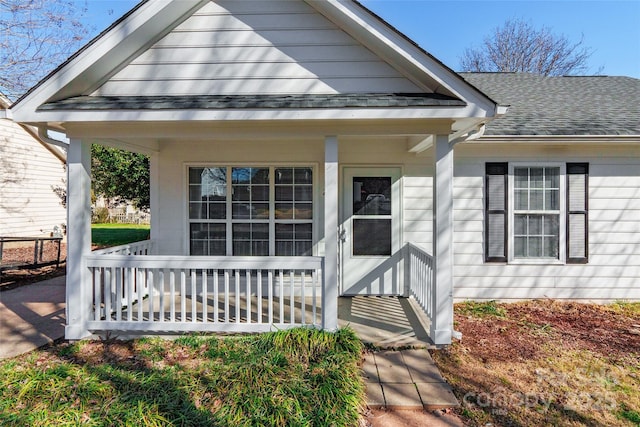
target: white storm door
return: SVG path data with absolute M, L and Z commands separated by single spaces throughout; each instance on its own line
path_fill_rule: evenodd
M 402 276 L 402 265 L 401 261 L 400 180 L 401 172 L 399 168 L 355 167 L 344 168 L 343 181 L 341 247 L 341 278 L 343 295 L 401 295 L 403 292 L 401 280 Z

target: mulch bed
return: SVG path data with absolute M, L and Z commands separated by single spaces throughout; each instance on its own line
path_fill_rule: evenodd
M 463 335 L 462 344 L 472 352 L 486 361 L 521 361 L 535 358 L 541 352 L 544 345 L 551 341 L 560 340 L 563 349 L 570 350 L 585 349 L 601 355 L 611 360 L 624 360 L 631 354 L 640 354 L 640 319 L 627 317 L 613 311 L 605 305 L 583 304 L 575 302 L 562 302 L 549 300 L 502 305 L 507 311 L 506 318 L 481 319 L 470 316 L 456 314 L 456 327 Z M 532 334 L 540 338 L 535 340 L 530 339 Z

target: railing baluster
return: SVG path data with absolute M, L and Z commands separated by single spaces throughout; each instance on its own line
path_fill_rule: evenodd
M 279 307 L 280 315 L 279 322 L 281 323 L 285 323 L 284 318 L 284 274 L 283 269 L 279 270 L 279 303 L 280 301 Z
M 273 323 L 273 312 L 274 306 L 273 308 L 274 303 L 273 292 L 274 288 L 273 277 L 273 270 L 269 269 L 267 273 L 268 275 L 268 323 L 271 324 Z
M 98 267 L 93 267 L 94 293 L 94 320 L 98 321 L 101 320 L 102 298 L 101 296 L 103 284 L 102 279 L 102 268 Z
M 262 302 L 263 304 L 262 297 L 262 270 L 257 270 L 257 285 L 256 283 L 257 291 L 257 322 L 258 324 L 262 324 Z
M 202 322 L 207 324 L 208 318 L 207 307 L 208 303 L 207 298 L 207 288 L 208 284 L 207 275 L 207 270 L 203 269 L 201 274 L 202 288 Z
M 236 323 L 240 323 L 241 318 L 240 313 L 240 270 L 236 270 L 234 271 L 235 283 L 235 317 Z
M 164 323 L 165 319 L 165 283 L 167 275 L 167 269 L 162 269 L 158 271 L 159 277 L 159 321 Z
M 191 306 L 192 322 L 197 322 L 197 291 L 196 287 L 197 281 L 197 272 L 194 268 L 191 272 Z
M 187 322 L 186 315 L 186 272 L 184 269 L 180 269 L 180 295 L 181 309 L 180 322 Z
M 105 291 L 104 295 L 105 305 L 105 319 L 110 322 L 111 319 L 111 313 L 112 291 L 112 279 L 111 268 L 105 268 Z
M 127 296 L 126 304 L 127 306 L 127 321 L 133 321 L 133 295 L 132 272 L 132 268 L 125 268 L 125 284 Z
M 176 304 L 175 281 L 175 270 L 171 269 L 169 272 L 169 277 L 170 299 L 170 321 L 174 323 L 176 319 L 175 312 Z
M 148 321 L 152 323 L 155 319 L 155 306 L 154 302 L 155 297 L 154 293 L 155 277 L 153 269 L 146 269 L 147 275 L 148 299 Z
M 318 284 L 318 270 L 313 269 L 315 270 L 312 270 L 312 315 L 313 319 L 312 324 L 315 326 L 317 323 L 317 308 L 316 310 L 317 294 L 316 287 Z
M 301 272 L 301 324 L 306 324 L 306 310 L 305 291 L 305 272 L 303 269 Z
M 229 295 L 230 279 L 230 275 L 229 270 L 225 270 L 224 273 L 224 308 L 225 316 L 224 321 L 225 323 L 229 323 L 230 319 L 229 312 Z
M 144 270 L 140 268 L 136 268 L 136 273 L 135 271 L 136 278 L 137 302 L 137 315 L 138 315 L 137 319 L 138 323 L 143 321 L 143 296 L 144 298 L 143 290 L 144 286 L 143 282 L 144 274 Z
M 251 270 L 247 269 L 245 273 L 247 283 L 246 284 L 246 321 L 248 324 L 252 323 L 252 313 L 251 309 L 252 303 L 251 304 L 252 296 L 252 277 Z
M 122 278 L 123 270 L 120 268 L 115 268 L 114 271 L 116 278 L 115 284 L 116 288 L 116 297 L 115 301 L 116 305 L 115 309 L 116 311 L 116 321 L 122 321 Z
M 218 322 L 219 310 L 218 304 L 219 302 L 219 273 L 217 269 L 213 271 L 214 276 L 213 277 L 213 322 L 216 323 Z

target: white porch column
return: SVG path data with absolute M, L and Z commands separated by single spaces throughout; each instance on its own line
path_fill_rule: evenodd
M 154 254 L 160 254 L 159 249 L 163 246 L 159 244 L 160 234 L 160 208 L 159 210 L 160 203 L 159 199 L 160 195 L 159 182 L 160 177 L 159 154 L 157 151 L 149 155 L 150 172 L 149 176 L 150 184 L 150 211 L 151 215 L 150 222 L 150 237 L 154 242 L 154 246 L 152 249 Z
M 68 186 L 67 193 L 67 265 L 66 288 L 66 312 L 67 324 L 64 335 L 68 339 L 81 339 L 91 335 L 86 326 L 88 320 L 92 302 L 92 292 L 89 273 L 84 264 L 84 256 L 91 252 L 91 199 L 90 194 L 91 172 L 91 143 L 77 139 L 71 139 L 67 157 Z
M 324 260 L 322 304 L 322 325 L 324 330 L 333 331 L 338 328 L 337 300 L 338 296 L 338 205 L 339 198 L 338 185 L 339 170 L 338 165 L 338 140 L 336 136 L 325 136 L 325 146 L 324 221 L 325 258 Z
M 432 312 L 431 337 L 435 345 L 450 344 L 453 330 L 453 192 L 454 158 L 453 145 L 449 144 L 448 135 L 436 135 L 434 145 L 434 159 L 435 167 L 433 188 L 434 214 L 433 225 L 434 283 L 434 291 Z

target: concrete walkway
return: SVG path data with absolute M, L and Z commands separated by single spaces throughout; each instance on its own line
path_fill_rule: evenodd
M 64 336 L 65 314 L 65 285 L 66 275 L 5 291 L 0 291 L 0 359 L 13 357 L 30 351 L 54 341 Z
M 383 351 L 366 354 L 363 369 L 366 383 L 367 401 L 368 406 L 373 409 L 378 408 L 412 410 L 420 409 L 431 410 L 448 408 L 460 406 L 450 387 L 443 378 L 430 355 L 426 349 L 412 349 L 414 350 L 390 351 Z

